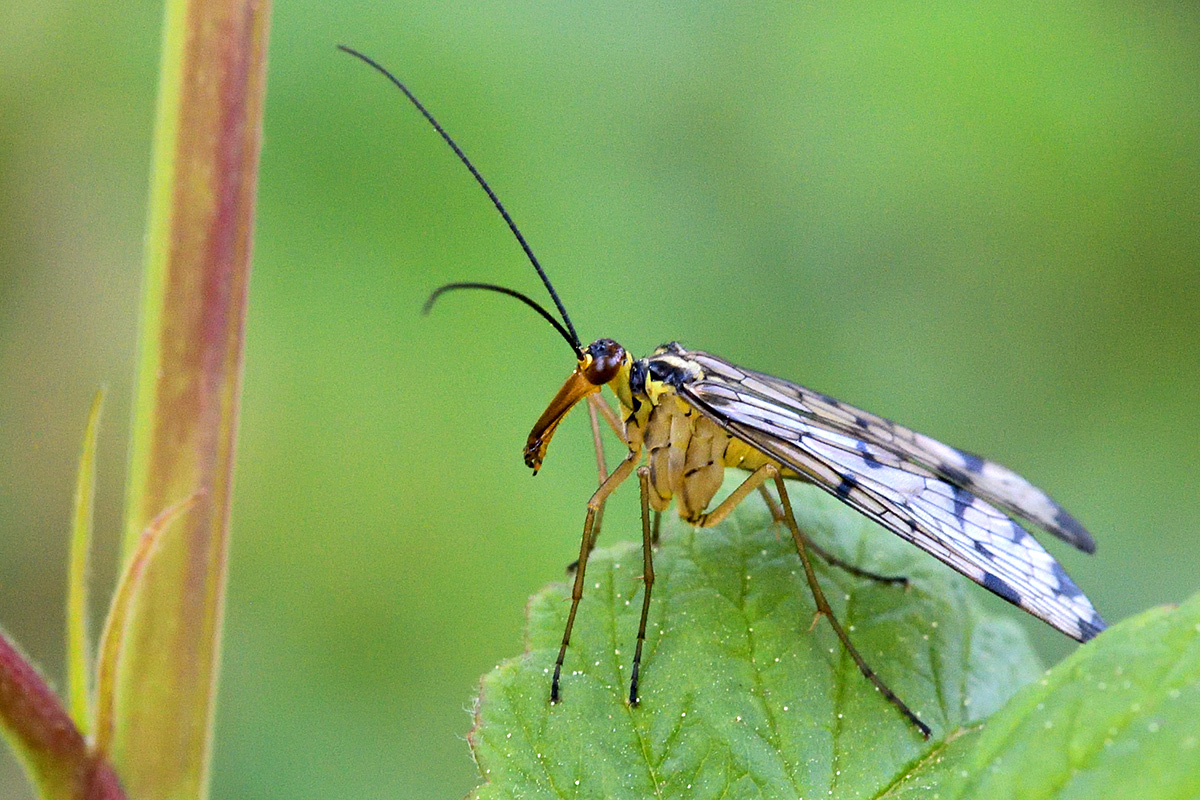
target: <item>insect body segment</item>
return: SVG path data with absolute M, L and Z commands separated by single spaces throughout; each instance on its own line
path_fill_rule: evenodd
M 651 508 L 665 512 L 674 496 L 681 518 L 693 523 L 699 522 L 722 484 L 726 467 L 738 467 L 752 471 L 772 461 L 765 453 L 747 447 L 744 440 L 736 439 L 709 416 L 699 412 L 681 393 L 684 387 L 704 377 L 697 363 L 679 357 L 664 347 L 648 358 L 635 362 L 631 371 L 630 395 L 635 401 L 632 406 L 621 405 L 626 422 L 627 442 L 631 451 L 646 450 L 651 482 Z

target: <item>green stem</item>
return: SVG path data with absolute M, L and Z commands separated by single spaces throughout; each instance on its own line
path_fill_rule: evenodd
M 117 671 L 111 756 L 131 798 L 201 798 L 206 796 L 229 532 L 229 521 L 257 171 L 261 134 L 269 3 L 264 0 L 168 0 L 156 129 L 138 371 L 124 541 L 125 558 L 130 560 L 148 523 L 179 498 L 202 492 L 194 508 L 177 523 L 178 530 L 161 543 L 131 606 Z

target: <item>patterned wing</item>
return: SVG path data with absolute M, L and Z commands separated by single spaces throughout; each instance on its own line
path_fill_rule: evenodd
M 1095 552 L 1095 541 L 1083 526 L 1048 495 L 1008 468 L 945 444 L 886 419 L 851 406 L 828 396 L 775 377 L 737 367 L 707 353 L 688 351 L 687 357 L 695 360 L 713 381 L 737 387 L 739 391 L 762 402 L 787 408 L 816 425 L 877 445 L 907 461 L 921 465 L 944 481 L 967 490 L 984 501 L 1049 532 L 1085 552 Z
M 856 422 L 861 412 L 797 386 L 770 379 L 795 393 L 789 397 L 754 373 L 739 369 L 710 355 L 688 352 L 703 368 L 706 376 L 678 387 L 685 399 L 736 437 L 748 443 L 973 580 L 1080 642 L 1089 640 L 1106 626 L 1082 591 L 1071 580 L 1055 559 L 1025 530 L 988 501 L 974 483 L 950 481 L 946 469 L 934 469 L 910 457 L 906 449 L 887 446 L 876 436 L 867 436 Z M 833 424 L 809 407 L 798 407 L 799 398 L 817 397 L 837 411 L 839 424 Z M 899 427 L 882 421 L 890 433 Z

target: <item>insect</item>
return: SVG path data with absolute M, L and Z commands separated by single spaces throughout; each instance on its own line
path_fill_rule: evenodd
M 426 118 L 482 187 L 514 235 L 554 302 L 558 318 L 525 294 L 496 284 L 467 282 L 443 285 L 428 298 L 425 312 L 446 292 L 465 290 L 493 291 L 519 300 L 543 317 L 570 346 L 576 367 L 532 428 L 524 449 L 525 463 L 537 473 L 560 421 L 581 401 L 589 403 L 602 481 L 588 502 L 567 619 L 551 682 L 550 703 L 562 700 L 561 675 L 582 593 L 586 568 L 606 499 L 624 481 L 636 474 L 641 493 L 644 592 L 628 698 L 630 705 L 638 705 L 639 672 L 654 575 L 650 511 L 663 512 L 674 499 L 681 517 L 700 528 L 717 524 L 752 493 L 759 490 L 791 533 L 819 614 L 825 616 L 862 673 L 927 739 L 931 731 L 865 662 L 834 615 L 814 574 L 808 551 L 861 576 L 896 583 L 905 579 L 877 576 L 841 562 L 816 547 L 797 526 L 784 478 L 810 482 L 1004 599 L 1082 643 L 1104 630 L 1105 622 L 1059 564 L 1015 519 L 1021 519 L 1091 554 L 1096 544 L 1081 524 L 1050 497 L 1011 470 L 794 383 L 734 365 L 719 357 L 670 342 L 644 358 L 635 358 L 612 339 L 602 338 L 584 346 L 546 273 L 496 194 L 455 142 L 403 83 L 372 59 L 346 46 L 339 47 L 386 76 Z M 597 415 L 602 416 L 628 449 L 623 461 L 609 474 L 604 468 Z M 728 467 L 750 473 L 732 493 L 710 510 Z M 597 395 L 607 385 L 620 408 L 616 413 Z M 774 485 L 778 507 L 765 488 Z

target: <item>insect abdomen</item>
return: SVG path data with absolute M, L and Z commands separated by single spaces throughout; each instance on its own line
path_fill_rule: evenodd
M 737 439 L 732 438 L 716 423 L 699 413 L 676 395 L 668 393 L 654 405 L 642 427 L 642 443 L 646 449 L 650 475 L 650 505 L 657 511 L 665 511 L 673 498 L 677 501 L 680 517 L 695 522 L 709 506 L 722 484 L 726 467 L 733 467 L 752 470 L 770 461 L 768 457 Z

